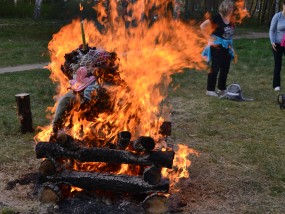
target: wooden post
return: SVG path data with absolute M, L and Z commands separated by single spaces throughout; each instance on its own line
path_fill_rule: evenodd
M 32 126 L 32 116 L 30 106 L 30 97 L 28 93 L 23 93 L 19 94 L 15 94 L 17 106 L 17 113 L 21 126 L 21 131 L 23 134 L 27 132 L 33 132 L 34 130 Z

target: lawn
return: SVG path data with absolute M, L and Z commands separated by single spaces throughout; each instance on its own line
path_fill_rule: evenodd
M 205 96 L 206 72 L 187 70 L 182 74 L 178 74 L 173 77 L 173 84 L 181 86 L 174 92 L 170 91 L 170 100 L 174 107 L 172 115 L 175 142 L 182 142 L 199 151 L 201 156 L 193 161 L 190 171 L 192 178 L 188 187 L 182 190 L 182 195 L 187 198 L 189 210 L 195 213 L 282 213 L 285 208 L 284 200 L 285 196 L 285 158 L 284 121 L 285 114 L 284 110 L 280 110 L 277 101 L 278 93 L 272 90 L 272 78 L 273 60 L 268 39 L 252 39 L 246 40 L 242 39 L 235 42 L 235 48 L 240 60 L 237 64 L 232 65 L 228 80 L 228 84 L 236 82 L 242 86 L 244 96 L 255 100 L 254 101 L 240 102 L 219 99 Z
M 182 213 L 282 213 L 285 209 L 285 154 L 284 123 L 285 111 L 278 108 L 277 97 L 278 93 L 273 91 L 271 85 L 273 64 L 273 60 L 268 39 L 241 39 L 235 41 L 235 49 L 239 59 L 238 63 L 232 65 L 227 84 L 238 82 L 242 87 L 244 96 L 255 100 L 254 101 L 240 102 L 219 99 L 205 96 L 205 92 L 207 71 L 186 70 L 181 73 L 173 75 L 173 81 L 169 89 L 169 95 L 167 100 L 173 107 L 171 116 L 172 126 L 172 135 L 170 139 L 177 144 L 185 144 L 199 152 L 199 157 L 191 156 L 190 179 L 184 180 L 177 185 L 182 188 L 176 195 L 188 204 Z M 49 121 L 46 117 L 46 107 L 53 105 L 53 96 L 55 92 L 55 87 L 49 78 L 49 70 L 35 70 L 22 72 L 1 74 L 0 85 L 1 100 L 0 113 L 1 117 L 0 132 L 1 140 L 0 149 L 2 154 L 0 158 L 0 166 L 1 186 L 4 190 L 5 183 L 26 173 L 37 171 L 38 164 L 33 149 L 34 144 L 33 139 L 35 133 L 21 134 L 16 113 L 15 94 L 25 92 L 30 94 L 32 114 L 34 127 L 47 125 Z M 48 32 L 31 35 L 14 35 L 5 30 L 5 34 L 0 30 L 0 37 L 11 37 L 11 43 L 7 41 L 0 45 L 0 66 L 39 62 L 48 60 L 47 54 L 39 58 L 39 53 L 46 53 L 47 43 L 52 34 L 59 27 L 57 26 Z M 8 203 L 4 195 L 12 193 L 6 190 L 1 198 L 0 209 L 18 210 L 19 204 Z M 35 206 L 31 200 L 26 198 L 22 192 L 15 200 L 20 198 L 23 203 Z M 10 47 L 12 53 L 7 59 L 3 54 Z M 15 46 L 24 47 L 25 51 L 12 48 L 15 41 Z M 17 188 L 12 194 L 17 194 Z M 27 191 L 23 186 L 22 190 Z M 16 22 L 14 26 L 19 26 Z M 1 29 L 4 24 L 0 24 Z
M 53 34 L 59 30 L 61 26 L 63 26 L 65 22 L 63 21 L 51 21 L 45 20 L 35 21 L 31 19 L 6 19 L 0 18 L 0 67 L 2 67 L 14 65 L 29 64 L 49 61 L 49 55 L 47 47 L 48 41 L 50 41 Z

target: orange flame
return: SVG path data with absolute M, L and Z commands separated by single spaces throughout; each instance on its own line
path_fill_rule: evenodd
M 134 139 L 140 136 L 152 136 L 156 141 L 161 138 L 159 129 L 164 120 L 169 117 L 170 107 L 161 105 L 167 96 L 167 89 L 172 80 L 171 75 L 182 72 L 184 68 L 203 70 L 206 66 L 201 54 L 206 42 L 201 36 L 193 22 L 185 23 L 178 20 L 170 19 L 166 12 L 167 1 L 152 0 L 149 2 L 155 4 L 157 9 L 155 15 L 159 18 L 153 22 L 151 7 L 142 0 L 128 6 L 127 10 L 132 12 L 129 18 L 135 26 L 126 27 L 125 19 L 117 14 L 117 0 L 110 0 L 111 11 L 106 11 L 103 2 L 98 3 L 94 8 L 97 12 L 99 22 L 104 26 L 104 32 L 100 31 L 92 21 L 85 20 L 84 24 L 86 43 L 91 47 L 97 47 L 111 52 L 115 51 L 120 59 L 120 75 L 128 87 L 111 87 L 107 89 L 111 92 L 114 111 L 110 113 L 101 113 L 90 121 L 81 117 L 83 111 L 78 111 L 78 107 L 74 107 L 70 117 L 65 121 L 66 128 L 71 122 L 73 126 L 67 131 L 73 138 L 80 139 L 87 137 L 91 139 L 95 137 L 103 140 L 102 146 L 116 137 L 117 133 L 124 130 L 130 131 Z M 65 62 L 65 54 L 77 49 L 82 43 L 80 20 L 74 20 L 69 24 L 63 27 L 54 35 L 48 46 L 51 56 L 51 62 L 48 67 L 51 71 L 50 79 L 58 85 L 55 105 L 49 108 L 50 112 L 54 113 L 60 98 L 68 91 L 69 81 L 60 68 Z M 189 153 L 197 153 L 179 144 L 179 149 L 175 157 L 175 166 L 179 169 L 177 173 L 170 172 L 173 182 L 182 177 L 188 177 L 187 169 L 191 162 L 186 158 Z M 46 127 L 39 127 L 42 131 L 35 137 L 35 141 L 48 141 L 52 130 L 51 125 Z M 107 167 L 102 163 L 77 164 L 75 161 L 73 168 L 77 170 L 85 169 L 102 168 Z M 122 164 L 120 169 L 113 169 L 118 173 L 126 173 L 140 169 Z
M 81 3 L 79 5 L 79 10 L 82 11 L 83 11 L 83 7 Z
M 189 178 L 189 168 L 191 164 L 191 161 L 188 159 L 191 154 L 196 155 L 194 156 L 199 156 L 199 153 L 196 151 L 186 146 L 187 145 L 178 144 L 178 149 L 179 150 L 175 151 L 175 156 L 173 164 L 173 169 L 163 169 L 162 173 L 163 175 L 164 176 L 169 178 L 171 182 L 171 185 L 174 189 L 174 185 L 182 178 Z
M 157 140 L 159 137 L 158 130 L 166 115 L 161 115 L 160 103 L 165 99 L 167 87 L 171 81 L 171 75 L 175 73 L 180 72 L 185 68 L 190 68 L 201 69 L 205 67 L 201 54 L 204 43 L 200 38 L 199 33 L 192 25 L 173 20 L 170 20 L 162 17 L 150 27 L 144 22 L 138 22 L 139 27 L 126 29 L 124 24 L 118 17 L 110 19 L 112 26 L 108 28 L 107 33 L 101 34 L 91 21 L 84 21 L 84 25 L 86 40 L 87 44 L 110 51 L 115 51 L 118 55 L 120 59 L 121 73 L 121 77 L 125 80 L 128 87 L 128 93 L 124 90 L 118 91 L 117 87 L 112 89 L 116 95 L 112 98 L 115 102 L 115 109 L 114 114 L 109 115 L 105 114 L 100 114 L 98 118 L 93 122 L 80 120 L 80 113 L 74 112 L 72 123 L 75 125 L 71 131 L 72 135 L 80 136 L 79 131 L 83 126 L 84 134 L 87 135 L 94 130 L 101 130 L 105 124 L 112 124 L 113 129 L 106 134 L 106 138 L 110 138 L 115 135 L 118 131 L 125 130 L 132 130 L 134 138 L 143 135 L 154 136 Z M 77 48 L 81 44 L 80 21 L 75 19 L 72 23 L 62 28 L 58 33 L 54 35 L 48 46 L 51 54 L 51 62 L 49 66 L 51 73 L 50 77 L 54 82 L 58 82 L 58 93 L 55 99 L 57 100 L 68 91 L 69 83 L 67 77 L 62 74 L 61 67 L 65 60 L 64 55 Z M 40 136 L 36 137 L 42 141 L 48 139 Z M 133 19 L 136 20 L 139 16 L 134 13 Z M 51 111 L 54 112 L 57 102 Z M 112 1 L 115 6 L 117 1 Z M 115 11 L 111 16 L 115 16 Z M 139 0 L 137 4 L 142 3 Z
M 245 3 L 244 0 L 239 0 L 235 1 L 235 3 L 236 9 L 234 13 L 235 17 L 235 22 L 239 23 L 243 22 L 242 21 L 245 17 L 249 17 L 250 16 L 248 12 L 245 7 Z

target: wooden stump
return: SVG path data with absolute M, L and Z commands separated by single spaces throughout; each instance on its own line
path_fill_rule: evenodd
M 30 107 L 30 97 L 28 93 L 23 93 L 19 94 L 15 94 L 17 106 L 17 113 L 21 126 L 21 131 L 23 134 L 27 132 L 34 132 L 34 130 L 32 126 L 32 115 Z

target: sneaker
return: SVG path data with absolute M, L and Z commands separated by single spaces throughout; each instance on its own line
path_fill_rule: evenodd
M 214 91 L 207 91 L 206 94 L 207 96 L 218 97 L 218 94 Z
M 219 90 L 218 88 L 217 92 L 218 96 L 222 96 L 226 94 L 227 91 L 225 90 Z
M 281 87 L 280 89 L 280 86 L 278 86 L 274 88 L 274 91 L 280 91 Z

